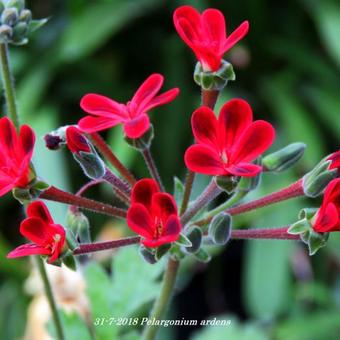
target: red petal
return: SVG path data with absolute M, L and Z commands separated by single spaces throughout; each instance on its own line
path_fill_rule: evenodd
M 95 94 L 88 94 L 83 96 L 80 102 L 80 105 L 83 110 L 94 115 L 99 116 L 117 119 L 115 120 L 123 119 L 127 117 L 126 112 L 125 105 L 119 103 L 107 97 L 101 95 Z
M 327 232 L 334 231 L 338 230 L 334 228 L 338 222 L 339 218 L 339 215 L 336 206 L 332 203 L 328 203 L 325 209 L 319 209 L 318 213 L 317 214 L 317 218 L 315 224 L 313 225 L 313 229 L 318 232 Z
M 219 148 L 218 123 L 214 113 L 210 108 L 203 106 L 196 110 L 192 115 L 191 121 L 192 129 L 196 142 L 209 145 L 216 149 L 220 149 Z
M 275 131 L 272 125 L 265 121 L 260 120 L 254 122 L 250 125 L 248 127 L 240 137 L 240 138 L 234 147 L 231 155 L 230 164 L 236 164 L 242 162 L 249 162 L 255 159 L 270 147 L 274 140 L 275 136 Z
M 230 49 L 248 33 L 249 27 L 249 23 L 248 21 L 244 21 L 240 26 L 233 31 L 233 33 L 228 36 L 227 39 L 224 44 L 223 49 L 223 53 L 227 52 Z
M 149 212 L 151 212 L 151 208 L 152 196 L 156 193 L 160 191 L 159 187 L 157 183 L 154 179 L 150 179 L 146 178 L 138 181 L 134 186 L 132 190 L 131 197 L 131 204 L 139 203 L 145 206 Z
M 238 163 L 240 164 L 230 166 L 226 169 L 229 173 L 236 176 L 245 177 L 253 177 L 257 175 L 262 171 L 262 167 L 261 166 L 249 163 Z
M 340 150 L 336 152 L 331 155 L 328 159 L 329 160 L 333 161 L 332 162 L 329 168 L 330 170 L 338 168 L 340 168 Z
M 179 219 L 177 215 L 173 215 L 169 217 L 165 225 L 162 239 L 167 238 L 168 242 L 173 242 L 177 240 L 178 240 L 180 232 L 181 232 L 181 224 Z
M 110 118 L 102 117 L 95 117 L 87 116 L 83 118 L 78 122 L 78 124 L 79 128 L 83 131 L 87 133 L 92 133 L 110 128 L 117 125 L 118 124 L 122 123 L 122 120 Z
M 80 151 L 87 152 L 91 152 L 91 150 L 88 143 L 86 139 L 82 134 L 79 129 L 74 126 L 71 126 L 67 128 L 66 133 L 66 137 L 67 145 L 71 152 L 74 153 L 79 153 Z
M 43 246 L 50 244 L 53 239 L 53 235 L 50 232 L 47 224 L 43 222 L 44 221 L 36 217 L 30 217 L 32 218 L 27 218 L 23 221 L 21 222 L 20 229 L 20 233 L 25 237 L 34 243 Z
M 41 246 L 33 244 L 25 244 L 18 247 L 12 251 L 7 255 L 7 258 L 14 258 L 26 256 L 35 255 L 49 255 L 51 251 Z
M 245 100 L 239 99 L 232 99 L 225 104 L 221 109 L 220 114 L 218 120 L 220 131 L 221 140 L 221 144 L 229 151 L 235 144 L 248 126 L 251 124 L 253 116 L 251 107 Z
M 167 103 L 172 101 L 178 96 L 179 92 L 180 92 L 178 88 L 174 88 L 152 99 L 145 109 L 145 111 L 147 111 L 153 108 Z
M 150 126 L 150 122 L 149 118 L 147 114 L 143 114 L 139 115 L 135 118 L 125 123 L 124 124 L 124 131 L 127 137 L 134 139 L 141 137 L 149 128 Z
M 153 216 L 161 219 L 163 226 L 167 221 L 170 215 L 177 215 L 177 208 L 176 203 L 174 199 L 170 194 L 166 193 L 156 193 L 152 196 L 151 211 Z
M 35 136 L 34 132 L 31 127 L 27 125 L 23 125 L 20 130 L 19 137 L 19 143 L 21 150 L 23 156 L 27 156 L 30 160 L 31 159 L 33 152 L 35 141 Z
M 219 10 L 213 9 L 208 9 L 203 12 L 202 17 L 202 24 L 207 36 L 206 39 L 212 42 L 216 42 L 216 52 L 222 49 L 224 41 L 226 40 L 226 28 L 224 16 Z
M 186 166 L 189 170 L 203 174 L 216 176 L 217 175 L 223 175 L 227 174 L 219 157 L 216 151 L 210 147 L 203 145 L 192 145 L 186 150 L 184 158 Z
M 127 223 L 128 225 L 131 229 L 142 237 L 151 238 L 153 237 L 153 225 L 151 217 L 148 211 L 144 205 L 137 203 L 135 203 L 131 205 L 132 206 L 128 209 L 127 216 Z
M 323 201 L 327 203 L 329 202 L 333 202 L 340 210 L 340 178 L 339 178 L 332 180 L 327 186 L 325 191 Z
M 4 117 L 0 119 L 0 147 L 4 153 L 10 157 L 14 157 L 15 155 L 15 151 L 17 147 L 17 140 L 18 140 L 15 128 L 11 120 L 6 117 Z
M 0 197 L 4 195 L 13 189 L 14 186 L 13 179 L 9 178 L 8 179 L 6 175 L 6 179 L 2 178 L 1 177 L 0 184 Z M 0 175 L 1 176 L 2 176 L 1 172 Z
M 157 94 L 159 91 L 163 83 L 164 79 L 162 75 L 158 74 L 152 74 L 152 75 L 148 77 L 138 89 L 133 97 L 131 101 L 133 107 L 135 104 L 139 113 L 143 113 L 143 110 Z
M 27 208 L 27 213 L 28 217 L 36 217 L 42 219 L 45 223 L 49 224 L 53 224 L 54 222 L 52 217 L 46 205 L 41 201 L 35 201 L 31 203 L 30 203 Z

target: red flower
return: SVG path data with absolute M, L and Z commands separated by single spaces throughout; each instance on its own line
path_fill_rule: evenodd
M 26 187 L 30 180 L 30 162 L 32 157 L 35 141 L 35 136 L 33 131 L 28 125 L 23 125 L 18 135 L 13 124 L 9 118 L 5 117 L 0 119 L 0 196 L 2 196 L 11 190 L 16 187 Z
M 180 6 L 174 13 L 174 24 L 178 33 L 185 43 L 192 49 L 205 71 L 215 71 L 219 69 L 223 55 L 247 34 L 249 27 L 248 21 L 244 21 L 236 30 L 227 37 L 225 20 L 223 14 L 219 10 L 213 9 L 207 9 L 201 15 L 197 10 L 190 6 Z
M 340 231 L 340 179 L 335 179 L 330 182 L 325 191 L 322 204 L 320 208 L 315 216 L 313 225 L 313 229 L 317 232 L 325 232 Z
M 331 170 L 336 169 L 340 170 L 340 150 L 336 152 L 331 155 L 331 156 L 327 159 L 332 161 L 330 166 L 329 169 Z
M 68 147 L 72 153 L 86 152 L 90 153 L 91 149 L 86 139 L 82 134 L 82 133 L 78 128 L 74 126 L 71 126 L 66 129 L 66 142 Z
M 131 200 L 131 206 L 127 213 L 127 224 L 132 230 L 144 238 L 142 242 L 146 247 L 157 247 L 163 244 L 176 241 L 179 237 L 181 229 L 181 224 L 178 215 L 176 203 L 170 194 L 160 192 L 159 187 L 155 180 L 151 179 L 142 179 L 137 182 L 132 189 Z
M 213 111 L 207 107 L 202 107 L 198 109 L 193 113 L 191 121 L 193 133 L 197 144 L 191 146 L 186 150 L 185 157 L 185 165 L 192 171 L 208 175 L 223 176 L 233 175 L 249 177 L 257 175 L 263 167 L 249 163 L 255 159 L 270 147 L 275 137 L 275 131 L 271 124 L 265 121 L 259 120 L 252 123 L 252 109 L 246 101 L 239 99 L 233 99 L 226 103 L 222 108 L 218 120 L 215 116 Z
M 150 121 L 147 112 L 153 108 L 167 103 L 173 100 L 179 94 L 179 89 L 175 88 L 157 96 L 157 94 L 162 86 L 164 79 L 162 75 L 158 74 L 153 74 L 141 85 L 131 100 L 125 105 L 103 96 L 96 94 L 88 94 L 83 97 L 80 103 L 81 108 L 85 111 L 93 115 L 81 119 L 78 124 L 81 130 L 88 133 L 92 133 L 110 128 L 118 124 L 123 124 L 125 134 L 130 138 L 139 138 L 150 128 Z
M 55 224 L 45 204 L 41 201 L 35 201 L 28 206 L 27 211 L 28 218 L 23 221 L 20 226 L 20 233 L 34 243 L 30 244 L 25 244 L 18 247 L 8 254 L 6 258 L 13 258 L 34 255 L 45 255 L 50 256 L 49 263 L 53 262 L 58 258 L 65 243 L 65 230 L 61 225 Z

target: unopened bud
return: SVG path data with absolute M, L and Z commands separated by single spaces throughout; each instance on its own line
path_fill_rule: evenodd
M 262 159 L 262 163 L 266 171 L 279 172 L 286 170 L 292 166 L 303 156 L 306 146 L 304 143 L 293 143 L 277 151 L 266 156 Z
M 13 7 L 17 9 L 19 12 L 24 9 L 25 5 L 25 1 L 23 0 L 10 0 L 6 2 L 6 8 L 13 8 Z
M 70 210 L 67 215 L 67 218 L 66 223 L 68 228 L 72 233 L 77 240 L 81 243 L 90 243 L 91 241 L 90 228 L 90 224 L 88 219 L 82 212 L 78 211 L 74 212 Z
M 192 254 L 194 254 L 198 252 L 201 246 L 203 236 L 201 228 L 200 228 L 196 226 L 191 226 L 193 227 L 189 227 L 186 231 L 186 237 L 188 238 L 192 245 L 188 247 L 184 247 L 181 249 L 185 252 Z
M 13 28 L 13 40 L 18 41 L 25 37 L 26 34 L 28 30 L 28 27 L 26 23 L 22 22 L 18 22 Z
M 11 27 L 5 24 L 2 24 L 0 27 L 0 43 L 7 43 L 11 38 L 13 34 L 13 31 Z
M 7 25 L 12 26 L 16 24 L 18 20 L 19 16 L 18 11 L 16 8 L 7 8 L 2 12 L 1 17 L 1 23 Z
M 209 226 L 208 233 L 210 237 L 214 244 L 219 245 L 225 245 L 229 240 L 231 236 L 231 226 L 232 220 L 230 215 L 226 213 L 222 212 L 214 217 L 211 222 Z
M 32 12 L 30 10 L 26 9 L 25 9 L 21 11 L 19 17 L 19 21 L 27 23 L 31 23 L 30 22 L 32 19 Z

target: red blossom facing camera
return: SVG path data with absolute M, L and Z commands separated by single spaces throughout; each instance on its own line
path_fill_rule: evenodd
M 244 21 L 236 30 L 227 37 L 225 20 L 223 15 L 219 10 L 213 9 L 207 9 L 201 15 L 197 10 L 190 6 L 181 6 L 174 13 L 174 24 L 178 33 L 185 43 L 192 49 L 205 71 L 215 71 L 219 69 L 224 54 L 229 50 L 248 33 L 249 26 L 248 21 Z
M 249 177 L 256 176 L 262 169 L 262 167 L 251 163 L 254 160 L 270 147 L 275 137 L 275 131 L 271 124 L 265 121 L 260 120 L 253 122 L 253 116 L 251 108 L 246 101 L 239 99 L 233 99 L 226 103 L 222 108 L 218 120 L 215 116 L 214 112 L 207 107 L 201 107 L 194 112 L 191 119 L 192 129 L 197 144 L 190 146 L 185 153 L 185 165 L 192 171 L 208 175 L 221 176 L 226 176 L 231 175 Z
M 313 224 L 313 229 L 316 231 L 321 233 L 326 232 L 340 231 L 340 179 L 333 179 L 327 187 L 325 191 L 322 204 L 315 217 L 315 221 Z
M 65 243 L 65 230 L 61 225 L 55 224 L 45 204 L 41 201 L 35 201 L 28 206 L 27 211 L 28 218 L 23 221 L 20 226 L 20 233 L 25 237 L 33 242 L 32 244 L 25 244 L 18 247 L 8 254 L 6 258 L 13 258 L 34 255 L 46 255 L 50 257 L 49 262 L 50 263 L 54 262 L 59 256 Z
M 11 120 L 6 117 L 0 119 L 0 196 L 2 196 L 11 190 L 16 187 L 25 188 L 30 181 L 30 164 L 33 152 L 35 141 L 35 136 L 33 131 L 28 125 L 23 125 L 18 135 Z
M 181 229 L 181 224 L 179 219 L 175 200 L 173 198 L 170 194 L 161 192 L 156 181 L 152 179 L 141 179 L 134 185 L 131 196 L 131 206 L 127 213 L 127 224 L 132 230 L 144 238 L 141 242 L 148 247 L 157 247 L 166 243 L 170 243 L 178 240 Z
M 69 149 L 72 153 L 86 152 L 91 152 L 91 149 L 86 139 L 82 134 L 82 133 L 78 128 L 74 126 L 71 126 L 67 128 L 66 133 L 66 142 Z
M 180 93 L 178 88 L 172 89 L 160 95 L 157 95 L 163 84 L 164 79 L 162 75 L 158 74 L 154 74 L 147 78 L 139 88 L 131 100 L 126 104 L 122 104 L 104 96 L 96 94 L 87 94 L 81 99 L 80 106 L 86 112 L 93 116 L 87 116 L 81 119 L 78 124 L 81 130 L 88 133 L 92 133 L 110 128 L 119 124 L 123 124 L 124 131 L 127 137 L 134 139 L 141 137 L 150 127 L 150 121 L 147 114 L 149 110 L 172 101 Z

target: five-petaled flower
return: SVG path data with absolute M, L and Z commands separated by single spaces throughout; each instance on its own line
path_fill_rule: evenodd
M 167 103 L 175 99 L 179 92 L 179 88 L 174 88 L 160 95 L 157 94 L 162 86 L 164 79 L 162 75 L 158 74 L 153 74 L 146 79 L 136 92 L 132 99 L 126 104 L 122 104 L 104 96 L 96 94 L 87 94 L 81 99 L 80 106 L 86 112 L 93 116 L 86 116 L 79 121 L 78 125 L 81 130 L 88 133 L 92 133 L 110 128 L 118 124 L 123 124 L 124 131 L 127 137 L 134 139 L 141 137 L 150 127 L 150 121 L 147 112 L 153 108 Z
M 2 196 L 14 188 L 17 187 L 23 188 L 27 186 L 31 179 L 30 176 L 30 162 L 32 157 L 35 141 L 35 135 L 32 129 L 27 125 L 22 126 L 18 135 L 11 120 L 6 117 L 0 119 L 0 196 Z
M 86 138 L 85 138 L 80 130 L 75 126 L 71 126 L 66 129 L 66 142 L 69 149 L 72 153 L 80 154 L 78 153 L 80 152 L 91 152 L 91 149 L 88 143 Z
M 55 224 L 45 204 L 41 201 L 35 201 L 28 206 L 27 211 L 28 217 L 20 224 L 20 233 L 28 239 L 32 241 L 33 243 L 21 245 L 8 254 L 6 258 L 13 258 L 34 255 L 45 255 L 50 257 L 49 262 L 50 263 L 54 262 L 59 256 L 65 243 L 65 230 L 61 225 Z
M 176 241 L 179 237 L 181 229 L 181 224 L 178 215 L 176 203 L 170 194 L 161 192 L 156 181 L 152 179 L 141 179 L 134 185 L 131 196 L 131 205 L 127 213 L 127 224 L 136 233 L 143 237 L 142 243 L 147 247 L 157 247 L 163 244 Z
M 321 233 L 326 232 L 340 231 L 340 179 L 338 178 L 330 182 L 325 191 L 322 204 L 316 214 L 314 218 L 313 227 L 314 230 Z
M 180 6 L 174 13 L 174 24 L 178 33 L 185 43 L 192 49 L 205 71 L 215 71 L 219 69 L 224 54 L 229 50 L 248 33 L 249 26 L 248 21 L 244 21 L 238 28 L 227 37 L 225 20 L 223 15 L 218 9 L 207 9 L 201 15 L 197 10 L 190 6 Z
M 271 124 L 262 120 L 252 122 L 253 117 L 251 108 L 247 102 L 241 99 L 233 99 L 226 103 L 222 108 L 218 120 L 215 116 L 214 112 L 208 107 L 201 107 L 193 113 L 191 121 L 193 133 L 197 144 L 191 146 L 186 150 L 185 157 L 185 165 L 192 171 L 208 175 L 221 176 L 226 176 L 231 175 L 249 177 L 255 176 L 262 170 L 261 166 L 250 163 L 254 160 L 270 147 L 275 137 L 275 131 Z

